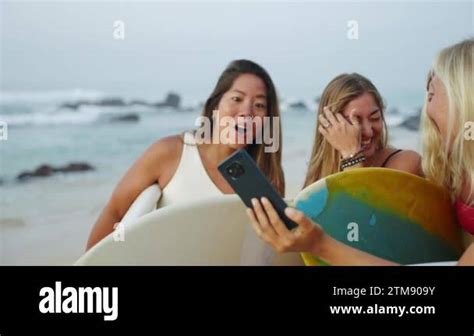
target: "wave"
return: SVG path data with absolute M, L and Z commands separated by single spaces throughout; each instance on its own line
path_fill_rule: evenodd
M 0 113 L 0 119 L 12 127 L 19 126 L 36 126 L 59 125 L 80 125 L 91 124 L 99 122 L 107 122 L 114 118 L 132 114 L 138 116 L 158 111 L 166 113 L 167 109 L 158 109 L 153 107 L 136 104 L 126 106 L 101 106 L 87 105 L 81 106 L 76 109 L 72 109 L 67 107 L 61 107 L 51 106 L 37 107 L 28 113 L 25 113 L 18 110 L 12 112 Z
M 26 104 L 37 103 L 58 103 L 66 101 L 74 101 L 84 99 L 97 99 L 102 98 L 106 95 L 103 92 L 90 90 L 78 89 L 71 90 L 38 91 L 0 91 L 0 104 L 4 105 L 26 103 Z

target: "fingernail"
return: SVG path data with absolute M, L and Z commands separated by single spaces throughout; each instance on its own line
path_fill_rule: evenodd
M 287 207 L 285 210 L 285 214 L 288 216 L 294 216 L 296 213 L 295 209 L 290 207 Z
M 268 199 L 266 197 L 262 197 L 261 199 L 262 203 L 268 203 Z
M 256 198 L 252 198 L 251 201 L 254 206 L 257 205 L 258 202 Z

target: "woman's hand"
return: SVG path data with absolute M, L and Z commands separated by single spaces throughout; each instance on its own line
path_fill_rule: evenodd
M 353 115 L 353 110 L 350 116 L 351 124 L 339 113 L 334 114 L 328 107 L 324 107 L 323 112 L 319 117 L 319 124 L 318 129 L 330 144 L 340 153 L 343 158 L 346 158 L 357 153 L 361 150 L 361 130 L 359 122 Z
M 289 231 L 267 198 L 262 198 L 260 203 L 256 198 L 252 199 L 253 209 L 247 207 L 247 214 L 255 231 L 260 238 L 269 244 L 280 253 L 285 252 L 308 252 L 317 255 L 324 235 L 323 229 L 317 224 L 312 221 L 300 211 L 289 207 L 285 209 L 285 215 L 299 225 L 298 227 Z

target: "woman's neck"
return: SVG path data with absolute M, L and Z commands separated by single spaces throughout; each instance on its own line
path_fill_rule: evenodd
M 378 150 L 370 157 L 366 158 L 366 159 L 364 162 L 364 167 L 373 167 L 378 165 L 373 165 L 379 160 L 377 160 L 379 157 L 382 151 L 383 150 Z

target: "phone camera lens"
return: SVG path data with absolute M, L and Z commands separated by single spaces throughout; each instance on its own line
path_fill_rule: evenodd
M 242 175 L 243 175 L 245 171 L 242 165 L 238 162 L 234 162 L 228 166 L 226 170 L 227 170 L 228 174 L 233 178 L 236 179 Z

